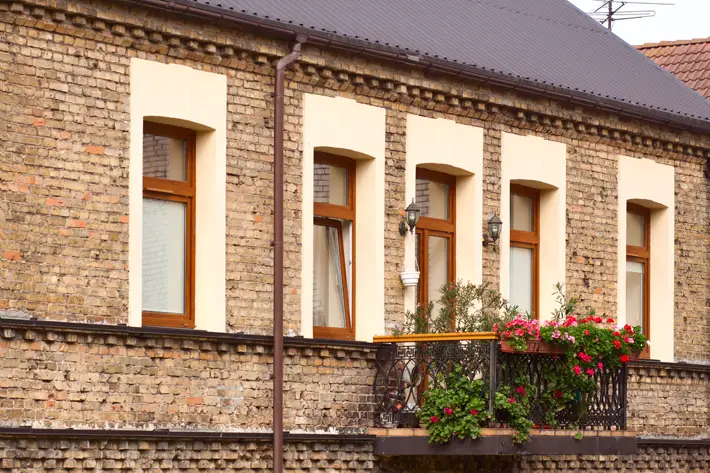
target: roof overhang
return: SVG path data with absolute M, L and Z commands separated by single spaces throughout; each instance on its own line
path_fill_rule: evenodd
M 643 106 L 610 97 L 603 97 L 583 91 L 565 88 L 560 86 L 510 75 L 480 67 L 473 66 L 428 56 L 418 56 L 401 49 L 285 23 L 248 14 L 196 2 L 192 0 L 116 0 L 120 3 L 139 5 L 203 19 L 209 19 L 235 25 L 252 32 L 259 32 L 287 40 L 293 40 L 299 35 L 305 35 L 309 43 L 393 62 L 398 64 L 521 91 L 530 94 L 576 104 L 593 109 L 618 114 L 684 130 L 705 134 L 710 133 L 710 121 Z

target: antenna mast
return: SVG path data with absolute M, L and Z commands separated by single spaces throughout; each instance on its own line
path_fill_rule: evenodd
M 653 17 L 657 12 L 652 9 L 622 10 L 627 5 L 638 5 L 642 7 L 653 6 L 671 6 L 675 4 L 668 3 L 645 1 L 615 0 L 593 0 L 601 3 L 601 5 L 589 14 L 595 19 L 606 25 L 608 30 L 611 31 L 614 22 L 624 20 L 628 20 Z

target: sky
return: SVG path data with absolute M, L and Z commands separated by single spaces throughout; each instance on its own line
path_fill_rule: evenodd
M 612 31 L 627 42 L 633 45 L 654 42 L 710 37 L 710 0 L 649 0 L 649 2 L 660 3 L 673 3 L 673 6 L 655 5 L 638 5 L 628 4 L 621 10 L 646 10 L 651 9 L 656 11 L 655 17 L 620 21 L 614 23 Z M 591 12 L 604 2 L 591 0 L 568 0 L 584 12 Z

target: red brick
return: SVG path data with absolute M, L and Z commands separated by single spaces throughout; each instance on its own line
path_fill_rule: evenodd
M 103 155 L 104 153 L 104 146 L 87 145 L 85 149 L 86 152 L 92 154 L 99 154 Z
M 81 199 L 81 200 L 88 201 L 91 199 L 91 192 L 88 192 L 88 191 L 84 193 Z
M 46 205 L 51 206 L 64 206 L 65 204 L 64 200 L 59 198 L 55 198 L 49 197 L 46 201 Z
M 34 120 L 33 125 L 36 127 L 44 126 L 45 124 L 45 120 L 41 118 L 38 118 Z
M 188 397 L 187 400 L 187 404 L 190 405 L 202 405 L 203 403 L 203 398 L 201 397 Z
M 65 224 L 69 227 L 74 228 L 85 228 L 85 222 L 81 220 L 73 219 L 67 219 L 67 223 Z
M 124 223 L 128 223 L 129 221 L 129 216 L 125 215 L 119 217 L 119 222 Z
M 19 261 L 21 258 L 21 253 L 18 251 L 4 251 L 3 253 L 3 257 L 8 260 L 13 261 Z

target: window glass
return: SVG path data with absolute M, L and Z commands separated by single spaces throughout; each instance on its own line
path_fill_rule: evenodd
M 347 318 L 351 308 L 349 297 L 351 293 L 351 286 L 349 222 L 329 218 L 329 225 L 314 224 L 314 276 L 313 299 L 314 326 L 345 328 L 349 325 Z
M 434 302 L 433 313 L 438 313 L 440 306 L 438 301 L 440 294 L 439 289 L 449 281 L 449 238 L 434 236 L 429 236 L 428 241 L 428 271 L 427 269 L 428 279 L 429 299 Z
M 143 138 L 143 175 L 146 177 L 158 178 L 179 181 L 187 181 L 187 141 L 144 133 Z
M 518 306 L 521 313 L 527 312 L 532 312 L 533 300 L 533 296 L 532 292 L 533 284 L 532 278 L 533 272 L 533 249 L 529 248 L 511 247 L 510 252 L 510 304 Z
M 349 206 L 348 197 L 348 168 L 333 166 L 326 164 L 315 163 L 314 168 L 314 202 L 319 203 L 325 203 L 344 206 Z
M 533 199 L 529 197 L 512 194 L 511 197 L 511 229 L 516 230 L 532 232 L 534 229 L 533 213 L 534 203 Z
M 449 185 L 443 183 L 431 181 L 423 179 L 416 179 L 416 196 L 415 201 L 421 211 L 420 216 L 448 220 L 450 219 L 449 210 L 449 200 L 450 190 Z
M 627 261 L 626 266 L 626 322 L 630 325 L 635 326 L 639 325 L 643 327 L 644 312 L 645 292 L 644 278 L 645 268 L 645 264 L 633 261 Z
M 181 202 L 143 198 L 142 274 L 142 303 L 144 311 L 181 314 L 185 312 L 186 266 L 186 204 Z
M 631 246 L 644 247 L 645 245 L 645 232 L 646 220 L 645 216 L 628 212 L 627 217 L 626 228 L 627 240 L 626 244 Z

